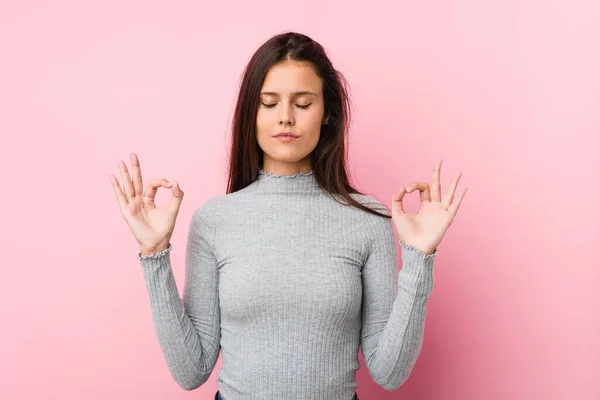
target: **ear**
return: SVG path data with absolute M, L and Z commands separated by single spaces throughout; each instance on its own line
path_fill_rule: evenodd
M 325 125 L 329 124 L 328 123 L 329 117 L 327 114 L 326 116 L 324 116 L 322 124 Z

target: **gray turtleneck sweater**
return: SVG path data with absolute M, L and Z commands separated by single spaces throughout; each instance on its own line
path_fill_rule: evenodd
M 230 194 L 212 197 L 195 210 L 189 228 L 186 252 L 183 297 L 179 296 L 170 262 L 171 245 L 160 253 L 136 257 L 141 264 L 148 291 L 156 334 L 168 366 L 176 382 L 185 390 L 193 390 L 208 380 L 222 351 L 222 367 L 218 372 L 217 386 L 224 400 L 270 399 L 303 400 L 311 399 L 351 400 L 356 388 L 355 374 L 359 367 L 359 346 L 372 379 L 387 390 L 397 389 L 408 377 L 421 350 L 427 302 L 433 287 L 433 262 L 438 250 L 429 255 L 396 240 L 392 220 L 337 202 L 320 189 L 313 172 L 288 176 L 271 174 L 261 170 L 257 179 L 244 189 Z M 388 215 L 389 211 L 372 196 L 352 194 L 356 200 Z M 398 272 L 397 243 L 402 247 L 402 269 Z

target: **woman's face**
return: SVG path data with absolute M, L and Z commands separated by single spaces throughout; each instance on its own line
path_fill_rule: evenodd
M 324 105 L 321 80 L 309 63 L 288 60 L 272 67 L 267 74 L 261 89 L 259 109 L 257 115 L 257 141 L 264 153 L 264 160 L 263 169 L 272 173 L 290 175 L 297 172 L 310 172 L 311 168 L 309 156 L 319 141 L 321 125 L 327 122 L 324 118 Z M 296 139 L 289 141 L 279 140 L 274 136 L 281 132 L 288 132 L 297 135 Z

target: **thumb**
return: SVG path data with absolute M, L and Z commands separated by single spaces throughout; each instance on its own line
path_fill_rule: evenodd
M 171 181 L 172 183 L 172 192 L 173 194 L 168 205 L 168 209 L 177 216 L 182 200 L 183 200 L 184 192 L 181 190 L 177 181 Z

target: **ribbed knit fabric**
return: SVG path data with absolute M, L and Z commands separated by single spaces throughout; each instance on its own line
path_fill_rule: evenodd
M 303 400 L 351 400 L 357 387 L 355 375 L 360 366 L 358 358 L 359 345 L 371 378 L 385 389 L 396 389 L 407 379 L 421 350 L 426 312 L 426 303 L 433 288 L 433 264 L 437 251 L 430 255 L 396 240 L 392 221 L 335 201 L 318 186 L 314 171 L 289 176 L 272 174 L 261 170 L 256 181 L 235 193 L 208 198 L 193 214 L 188 235 L 183 296 L 179 296 L 170 262 L 171 246 L 155 255 L 138 256 L 147 286 L 156 334 L 168 366 L 176 382 L 187 391 L 197 388 L 210 377 L 221 350 L 223 367 L 218 371 L 217 387 L 225 400 L 270 399 Z M 352 194 L 356 200 L 389 215 L 382 204 L 372 196 Z M 398 272 L 397 243 L 402 247 L 402 269 Z

